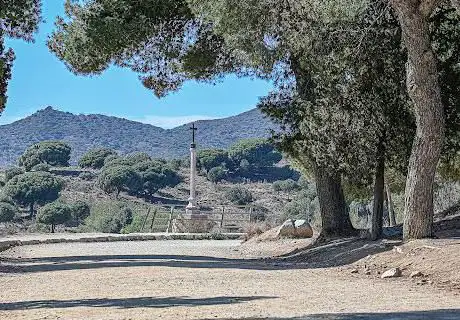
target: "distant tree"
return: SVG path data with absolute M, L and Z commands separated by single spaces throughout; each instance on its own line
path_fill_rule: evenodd
M 58 225 L 63 224 L 68 221 L 72 218 L 72 209 L 68 204 L 60 202 L 54 202 L 46 205 L 39 209 L 37 216 L 37 222 L 52 226 L 51 227 L 51 233 L 55 233 L 55 226 Z
M 121 191 L 125 191 L 133 193 L 137 192 L 142 186 L 142 176 L 132 168 L 128 166 L 124 165 L 118 165 L 116 166 L 110 166 L 102 170 L 98 178 L 97 184 L 101 189 L 107 193 L 116 193 L 116 197 L 117 199 Z
M 174 171 L 170 167 L 166 162 L 159 160 L 151 160 L 149 161 L 141 162 L 137 164 L 132 167 L 142 178 L 142 186 L 139 190 L 141 195 L 148 196 L 152 196 L 159 190 L 166 187 L 173 187 L 180 183 L 181 179 L 179 175 Z
M 227 173 L 225 169 L 221 166 L 219 166 L 210 169 L 207 175 L 207 179 L 212 182 L 217 184 L 219 182 L 225 179 L 227 175 Z
M 13 167 L 5 170 L 5 183 L 12 179 L 12 178 L 16 176 L 24 173 L 24 170 L 21 168 L 17 167 Z
M 1 1 L 0 10 L 0 95 L 0 115 L 6 105 L 7 95 L 6 96 L 8 82 L 11 78 L 11 74 L 13 63 L 15 56 L 12 49 L 6 49 L 4 45 L 5 37 L 20 39 L 27 41 L 33 41 L 33 34 L 37 31 L 38 25 L 41 20 L 41 0 L 24 0 L 20 1 Z
M 105 160 L 110 156 L 117 156 L 117 154 L 114 150 L 106 148 L 96 148 L 98 149 L 93 149 L 89 151 L 82 156 L 79 161 L 79 166 L 83 168 L 87 168 L 98 169 L 102 168 L 104 165 Z
M 68 166 L 70 158 L 71 148 L 68 144 L 58 141 L 44 141 L 33 145 L 27 149 L 24 153 L 19 159 L 19 164 L 24 167 L 26 171 L 30 171 L 33 167 L 39 164 L 47 164 L 51 166 Z
M 59 197 L 59 194 L 64 185 L 62 180 L 47 172 L 28 172 L 14 177 L 8 181 L 4 188 L 4 194 L 12 199 L 16 204 L 24 206 L 29 206 L 31 216 L 34 216 L 34 208 L 36 204 L 42 205 L 55 200 Z
M 238 205 L 246 205 L 254 201 L 254 199 L 252 193 L 247 189 L 240 186 L 236 186 L 229 189 L 226 193 L 226 198 L 231 202 Z
M 0 223 L 5 222 L 9 222 L 13 220 L 17 212 L 17 210 L 12 204 L 4 202 L 0 202 Z
M 69 204 L 69 205 L 71 212 L 72 219 L 79 222 L 85 219 L 86 218 L 90 215 L 90 207 L 86 202 L 82 201 L 76 201 L 76 202 Z
M 229 161 L 227 151 L 220 149 L 204 149 L 197 152 L 197 164 L 198 168 L 203 169 L 208 173 L 211 168 L 217 167 L 223 165 L 221 164 Z
M 246 140 L 242 140 L 236 143 L 229 148 L 228 153 L 230 159 L 235 163 L 240 164 L 242 160 L 247 160 L 249 164 L 257 167 L 271 166 L 278 162 L 282 159 L 282 155 L 276 151 L 273 145 L 265 139 L 248 139 Z

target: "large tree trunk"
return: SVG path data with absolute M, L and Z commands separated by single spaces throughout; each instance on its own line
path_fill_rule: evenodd
M 349 218 L 349 214 L 341 184 L 341 179 L 339 175 L 331 175 L 325 168 L 315 167 L 315 177 L 318 196 L 320 207 L 322 226 L 321 236 L 324 238 L 341 237 L 356 235 L 356 231 L 353 227 Z
M 385 149 L 384 151 L 383 141 L 380 141 L 378 149 L 378 156 L 376 168 L 374 188 L 373 206 L 373 210 L 371 218 L 371 228 L 370 232 L 371 238 L 374 241 L 382 237 L 383 229 L 383 222 L 384 196 L 384 192 L 385 156 Z
M 396 11 L 402 29 L 404 42 L 408 52 L 407 73 L 407 89 L 414 105 L 417 129 L 409 165 L 405 196 L 404 227 L 404 239 L 432 237 L 433 211 L 433 185 L 436 168 L 440 155 L 444 137 L 445 126 L 436 61 L 431 45 L 429 33 L 429 17 L 440 0 L 393 0 L 392 5 Z

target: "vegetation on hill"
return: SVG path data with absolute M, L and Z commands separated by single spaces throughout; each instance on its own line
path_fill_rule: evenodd
M 120 154 L 147 152 L 155 158 L 180 158 L 188 156 L 190 143 L 190 134 L 189 125 L 182 126 L 167 130 L 150 125 L 118 118 L 99 115 L 79 115 L 58 111 L 49 107 L 28 117 L 10 124 L 0 126 L 0 167 L 4 168 L 16 163 L 18 157 L 31 145 L 43 141 L 62 141 L 71 146 L 72 150 L 70 162 L 75 165 L 88 151 L 103 152 L 99 149 L 109 148 Z M 242 139 L 269 137 L 271 129 L 276 129 L 275 125 L 269 120 L 263 117 L 259 110 L 255 109 L 233 117 L 213 120 L 198 121 L 197 143 L 200 149 L 211 148 L 227 148 L 232 144 Z

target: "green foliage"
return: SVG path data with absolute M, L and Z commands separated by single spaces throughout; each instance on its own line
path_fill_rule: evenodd
M 57 202 L 50 203 L 40 208 L 37 215 L 37 222 L 52 226 L 51 227 L 51 231 L 54 232 L 54 226 L 66 223 L 68 221 L 72 218 L 72 209 L 68 204 L 57 201 Z
M 291 179 L 286 179 L 288 180 L 276 181 L 274 182 L 272 186 L 274 191 L 279 192 L 281 191 L 286 192 L 291 192 L 299 189 L 300 187 L 298 183 Z
M 90 214 L 90 207 L 86 202 L 82 201 L 77 201 L 69 205 L 71 212 L 72 219 L 76 221 L 81 221 L 87 218 Z
M 198 150 L 197 155 L 197 167 L 204 170 L 208 173 L 212 168 L 221 166 L 223 163 L 227 163 L 229 160 L 227 151 L 220 149 L 204 149 L 202 150 Z
M 5 170 L 5 183 L 12 179 L 12 178 L 16 176 L 24 173 L 24 170 L 21 168 L 17 167 L 13 167 Z
M 128 166 L 124 165 L 111 165 L 108 167 L 104 167 L 104 168 L 99 175 L 97 183 L 100 188 L 107 193 L 111 193 L 116 192 L 118 198 L 119 193 L 123 191 L 135 193 L 141 188 L 142 184 L 142 176 L 132 168 Z
M 19 164 L 24 167 L 26 171 L 30 171 L 33 167 L 39 164 L 47 164 L 51 166 L 69 166 L 70 155 L 71 151 L 71 147 L 67 144 L 63 142 L 57 141 L 44 141 L 33 145 L 27 149 L 24 153 L 19 159 Z
M 32 212 L 34 204 L 44 204 L 56 200 L 59 196 L 59 194 L 64 185 L 62 180 L 47 172 L 28 172 L 14 177 L 5 185 L 4 194 L 12 199 L 17 205 L 30 206 Z
M 79 177 L 81 180 L 90 181 L 94 180 L 97 176 L 96 174 L 89 172 L 83 172 L 79 174 Z
M 254 201 L 254 199 L 252 193 L 247 189 L 243 187 L 239 186 L 235 186 L 228 190 L 225 195 L 226 199 L 233 203 L 233 204 L 242 205 L 246 205 Z
M 12 204 L 0 201 L 0 223 L 3 222 L 9 222 L 13 220 L 17 212 L 17 210 Z
M 219 166 L 210 169 L 207 175 L 207 179 L 212 182 L 217 184 L 219 182 L 225 179 L 227 175 L 227 173 L 225 169 L 223 167 Z
M 98 169 L 102 168 L 104 165 L 105 160 L 110 156 L 117 156 L 117 154 L 114 150 L 106 148 L 99 148 L 97 149 L 93 149 L 89 151 L 82 156 L 79 161 L 79 166 L 83 168 L 87 168 Z
M 49 172 L 51 167 L 50 166 L 50 165 L 43 163 L 41 163 L 36 165 L 30 170 L 32 171 L 36 171 Z
M 131 224 L 133 220 L 133 213 L 131 209 L 121 202 L 109 201 L 96 203 L 91 209 L 91 213 L 89 217 L 85 219 L 85 225 L 92 229 L 91 231 L 107 233 L 120 233 L 123 229 Z
M 165 161 L 151 160 L 149 161 L 139 162 L 133 166 L 133 170 L 139 174 L 141 178 L 142 187 L 139 190 L 141 194 L 152 196 L 160 189 L 167 187 L 173 187 L 180 183 L 181 179 L 179 175 L 174 171 L 170 167 Z
M 451 181 L 460 181 L 460 152 L 459 152 L 454 156 L 452 156 L 447 159 L 445 159 L 439 164 L 438 171 L 441 176 L 446 180 Z
M 11 78 L 12 65 L 15 58 L 14 52 L 11 48 L 7 50 L 4 45 L 5 37 L 18 38 L 27 41 L 33 41 L 33 34 L 37 31 L 38 25 L 41 20 L 41 0 L 22 0 L 20 1 L 2 1 L 0 7 L 0 23 L 1 27 L 0 32 L 0 114 L 2 113 L 7 101 L 7 94 L 6 96 L 8 82 Z
M 316 188 L 314 184 L 311 184 L 309 188 L 304 189 L 290 202 L 283 208 L 281 220 L 294 219 L 305 219 L 308 221 L 316 221 L 319 216 L 319 204 L 316 192 Z
M 240 164 L 244 160 L 248 161 L 249 164 L 256 167 L 271 166 L 276 163 L 280 161 L 282 157 L 280 153 L 275 150 L 274 146 L 265 139 L 245 139 L 247 140 L 242 140 L 236 143 L 229 148 L 228 153 L 229 158 L 235 163 Z

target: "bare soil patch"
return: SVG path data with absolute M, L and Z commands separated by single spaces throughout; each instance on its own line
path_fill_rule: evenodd
M 377 319 L 453 319 L 460 314 L 460 300 L 456 292 L 418 285 L 410 281 L 388 280 L 367 277 L 346 272 L 344 267 L 312 267 L 306 263 L 293 263 L 292 259 L 256 260 L 245 258 L 238 241 L 152 241 L 146 242 L 85 243 L 55 244 L 19 247 L 2 252 L 3 265 L 11 266 L 11 270 L 0 274 L 0 318 L 5 319 L 268 319 L 338 319 L 342 320 Z

